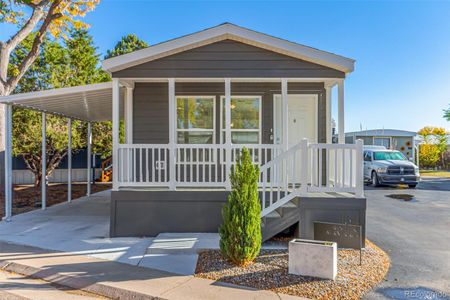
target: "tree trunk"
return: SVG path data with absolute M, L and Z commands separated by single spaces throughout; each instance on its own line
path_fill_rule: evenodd
M 42 172 L 41 155 L 36 155 L 28 154 L 23 156 L 24 161 L 28 169 L 33 173 L 35 177 L 34 184 L 35 187 L 39 187 L 42 183 L 41 176 Z M 50 176 L 57 167 L 58 167 L 62 160 L 67 154 L 67 150 L 60 152 L 56 152 L 52 149 L 48 149 L 46 156 L 47 157 L 46 164 L 46 176 Z

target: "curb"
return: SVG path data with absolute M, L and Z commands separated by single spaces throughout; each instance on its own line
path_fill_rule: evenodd
M 0 261 L 0 268 L 6 271 L 15 273 L 32 278 L 39 279 L 58 285 L 84 291 L 101 296 L 113 299 L 125 299 L 142 300 L 165 299 L 163 298 L 151 296 L 128 290 L 93 282 L 88 279 L 52 272 L 48 270 L 41 269 L 7 261 Z M 11 298 L 5 298 L 10 300 L 22 299 L 7 293 L 6 297 L 11 296 Z

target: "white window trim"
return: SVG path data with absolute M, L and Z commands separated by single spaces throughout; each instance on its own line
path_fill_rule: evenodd
M 377 137 L 373 137 L 372 140 L 373 145 L 377 145 L 375 143 L 375 139 L 389 139 L 389 145 L 388 149 L 392 149 L 392 137 L 384 136 L 375 136 Z
M 231 95 L 231 101 L 233 98 L 237 98 L 252 99 L 257 98 L 259 101 L 259 129 L 231 129 L 231 132 L 259 132 L 258 136 L 259 142 L 258 144 L 262 144 L 262 96 L 256 95 Z M 221 96 L 220 99 L 220 117 L 219 115 L 220 121 L 220 137 L 219 139 L 221 144 L 225 143 L 224 142 L 222 133 L 227 129 L 223 128 L 222 127 L 222 120 L 224 112 L 223 111 L 223 101 L 225 100 L 225 96 Z
M 180 98 L 185 98 L 206 99 L 212 99 L 213 101 L 213 128 L 211 129 L 197 128 L 179 129 L 178 126 L 178 112 L 177 110 L 176 117 L 176 125 L 174 129 L 175 129 L 176 137 L 176 144 L 181 144 L 179 143 L 178 142 L 178 132 L 211 132 L 211 130 L 213 134 L 212 139 L 212 144 L 216 144 L 216 97 L 215 95 L 207 96 L 203 95 L 199 96 L 195 95 L 176 95 L 175 98 L 175 102 L 177 107 L 179 97 Z M 204 144 L 207 145 L 212 145 L 210 144 Z M 185 144 L 188 145 L 190 144 Z M 195 144 L 198 145 L 200 144 Z

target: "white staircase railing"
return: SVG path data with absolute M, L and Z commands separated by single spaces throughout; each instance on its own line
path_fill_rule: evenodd
M 284 152 L 271 161 L 264 165 L 260 168 L 261 208 L 261 217 L 263 217 L 290 201 L 302 192 L 306 192 L 305 189 L 306 185 L 302 185 L 301 183 L 306 181 L 307 175 L 301 170 L 305 170 L 304 166 L 308 163 L 304 154 L 308 152 L 308 145 L 307 140 L 304 140 Z
M 363 197 L 363 145 L 361 140 L 358 140 L 356 144 L 309 144 L 305 138 L 298 144 L 292 147 L 275 158 L 260 168 L 261 217 L 266 216 L 283 205 L 300 195 L 305 195 L 309 193 L 332 192 L 345 192 L 352 193 L 357 197 Z

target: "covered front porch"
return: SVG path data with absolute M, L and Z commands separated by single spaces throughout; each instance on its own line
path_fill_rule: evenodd
M 11 140 L 12 104 L 33 109 L 47 113 L 62 115 L 68 118 L 69 126 L 72 118 L 89 121 L 113 120 L 113 191 L 144 189 L 164 189 L 173 191 L 183 189 L 211 189 L 230 190 L 229 173 L 243 146 L 248 148 L 254 162 L 260 166 L 261 175 L 259 182 L 263 217 L 298 196 L 314 193 L 348 193 L 353 197 L 363 197 L 362 162 L 362 144 L 344 145 L 344 80 L 340 78 L 164 78 L 125 79 L 114 78 L 112 83 L 100 84 L 15 95 L 3 98 L 2 102 L 7 105 L 7 140 L 5 173 L 6 177 L 6 216 L 10 219 L 11 187 Z M 333 101 L 332 94 L 337 94 L 339 144 L 331 144 L 331 120 Z M 120 125 L 123 119 L 125 136 L 120 140 Z
M 363 197 L 362 164 L 362 144 L 344 145 L 344 80 L 340 78 L 154 78 L 127 79 L 113 78 L 113 124 L 120 124 L 119 107 L 124 103 L 125 143 L 119 143 L 119 126 L 114 126 L 113 132 L 114 148 L 113 159 L 114 163 L 113 190 L 147 189 L 151 188 L 173 190 L 191 188 L 230 189 L 229 175 L 231 168 L 243 147 L 248 148 L 253 161 L 260 166 L 261 174 L 259 182 L 264 216 L 299 194 L 341 192 L 350 193 L 357 197 Z M 331 124 L 333 94 L 337 94 L 339 144 L 331 144 L 332 129 Z M 119 92 L 122 86 L 126 89 L 123 100 Z

